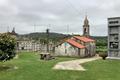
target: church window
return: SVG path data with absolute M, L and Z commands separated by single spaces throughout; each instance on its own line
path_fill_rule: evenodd
M 85 34 L 87 31 L 86 27 L 84 30 Z

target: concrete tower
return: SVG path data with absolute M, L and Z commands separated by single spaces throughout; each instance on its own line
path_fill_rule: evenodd
M 108 58 L 115 59 L 120 59 L 120 17 L 110 17 L 112 18 L 108 18 Z
M 90 36 L 89 27 L 89 22 L 87 16 L 85 16 L 85 18 L 83 28 L 83 36 L 89 37 Z

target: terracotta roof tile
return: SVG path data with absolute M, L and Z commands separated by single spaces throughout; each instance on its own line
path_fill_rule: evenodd
M 85 37 L 75 36 L 73 37 L 84 42 L 94 42 L 95 40 Z
M 86 47 L 77 42 L 71 39 L 69 39 L 65 41 L 72 45 L 78 48 L 84 48 Z

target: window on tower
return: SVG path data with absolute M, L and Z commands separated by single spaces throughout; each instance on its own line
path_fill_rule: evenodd
M 84 30 L 85 34 L 87 31 L 86 27 Z

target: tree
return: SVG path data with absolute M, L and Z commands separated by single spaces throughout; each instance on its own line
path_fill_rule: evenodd
M 4 34 L 0 34 L 0 61 L 6 61 L 12 59 L 14 58 L 12 57 L 15 57 L 16 52 L 15 54 L 16 45 L 16 41 L 15 37 L 9 34 L 5 33 Z

